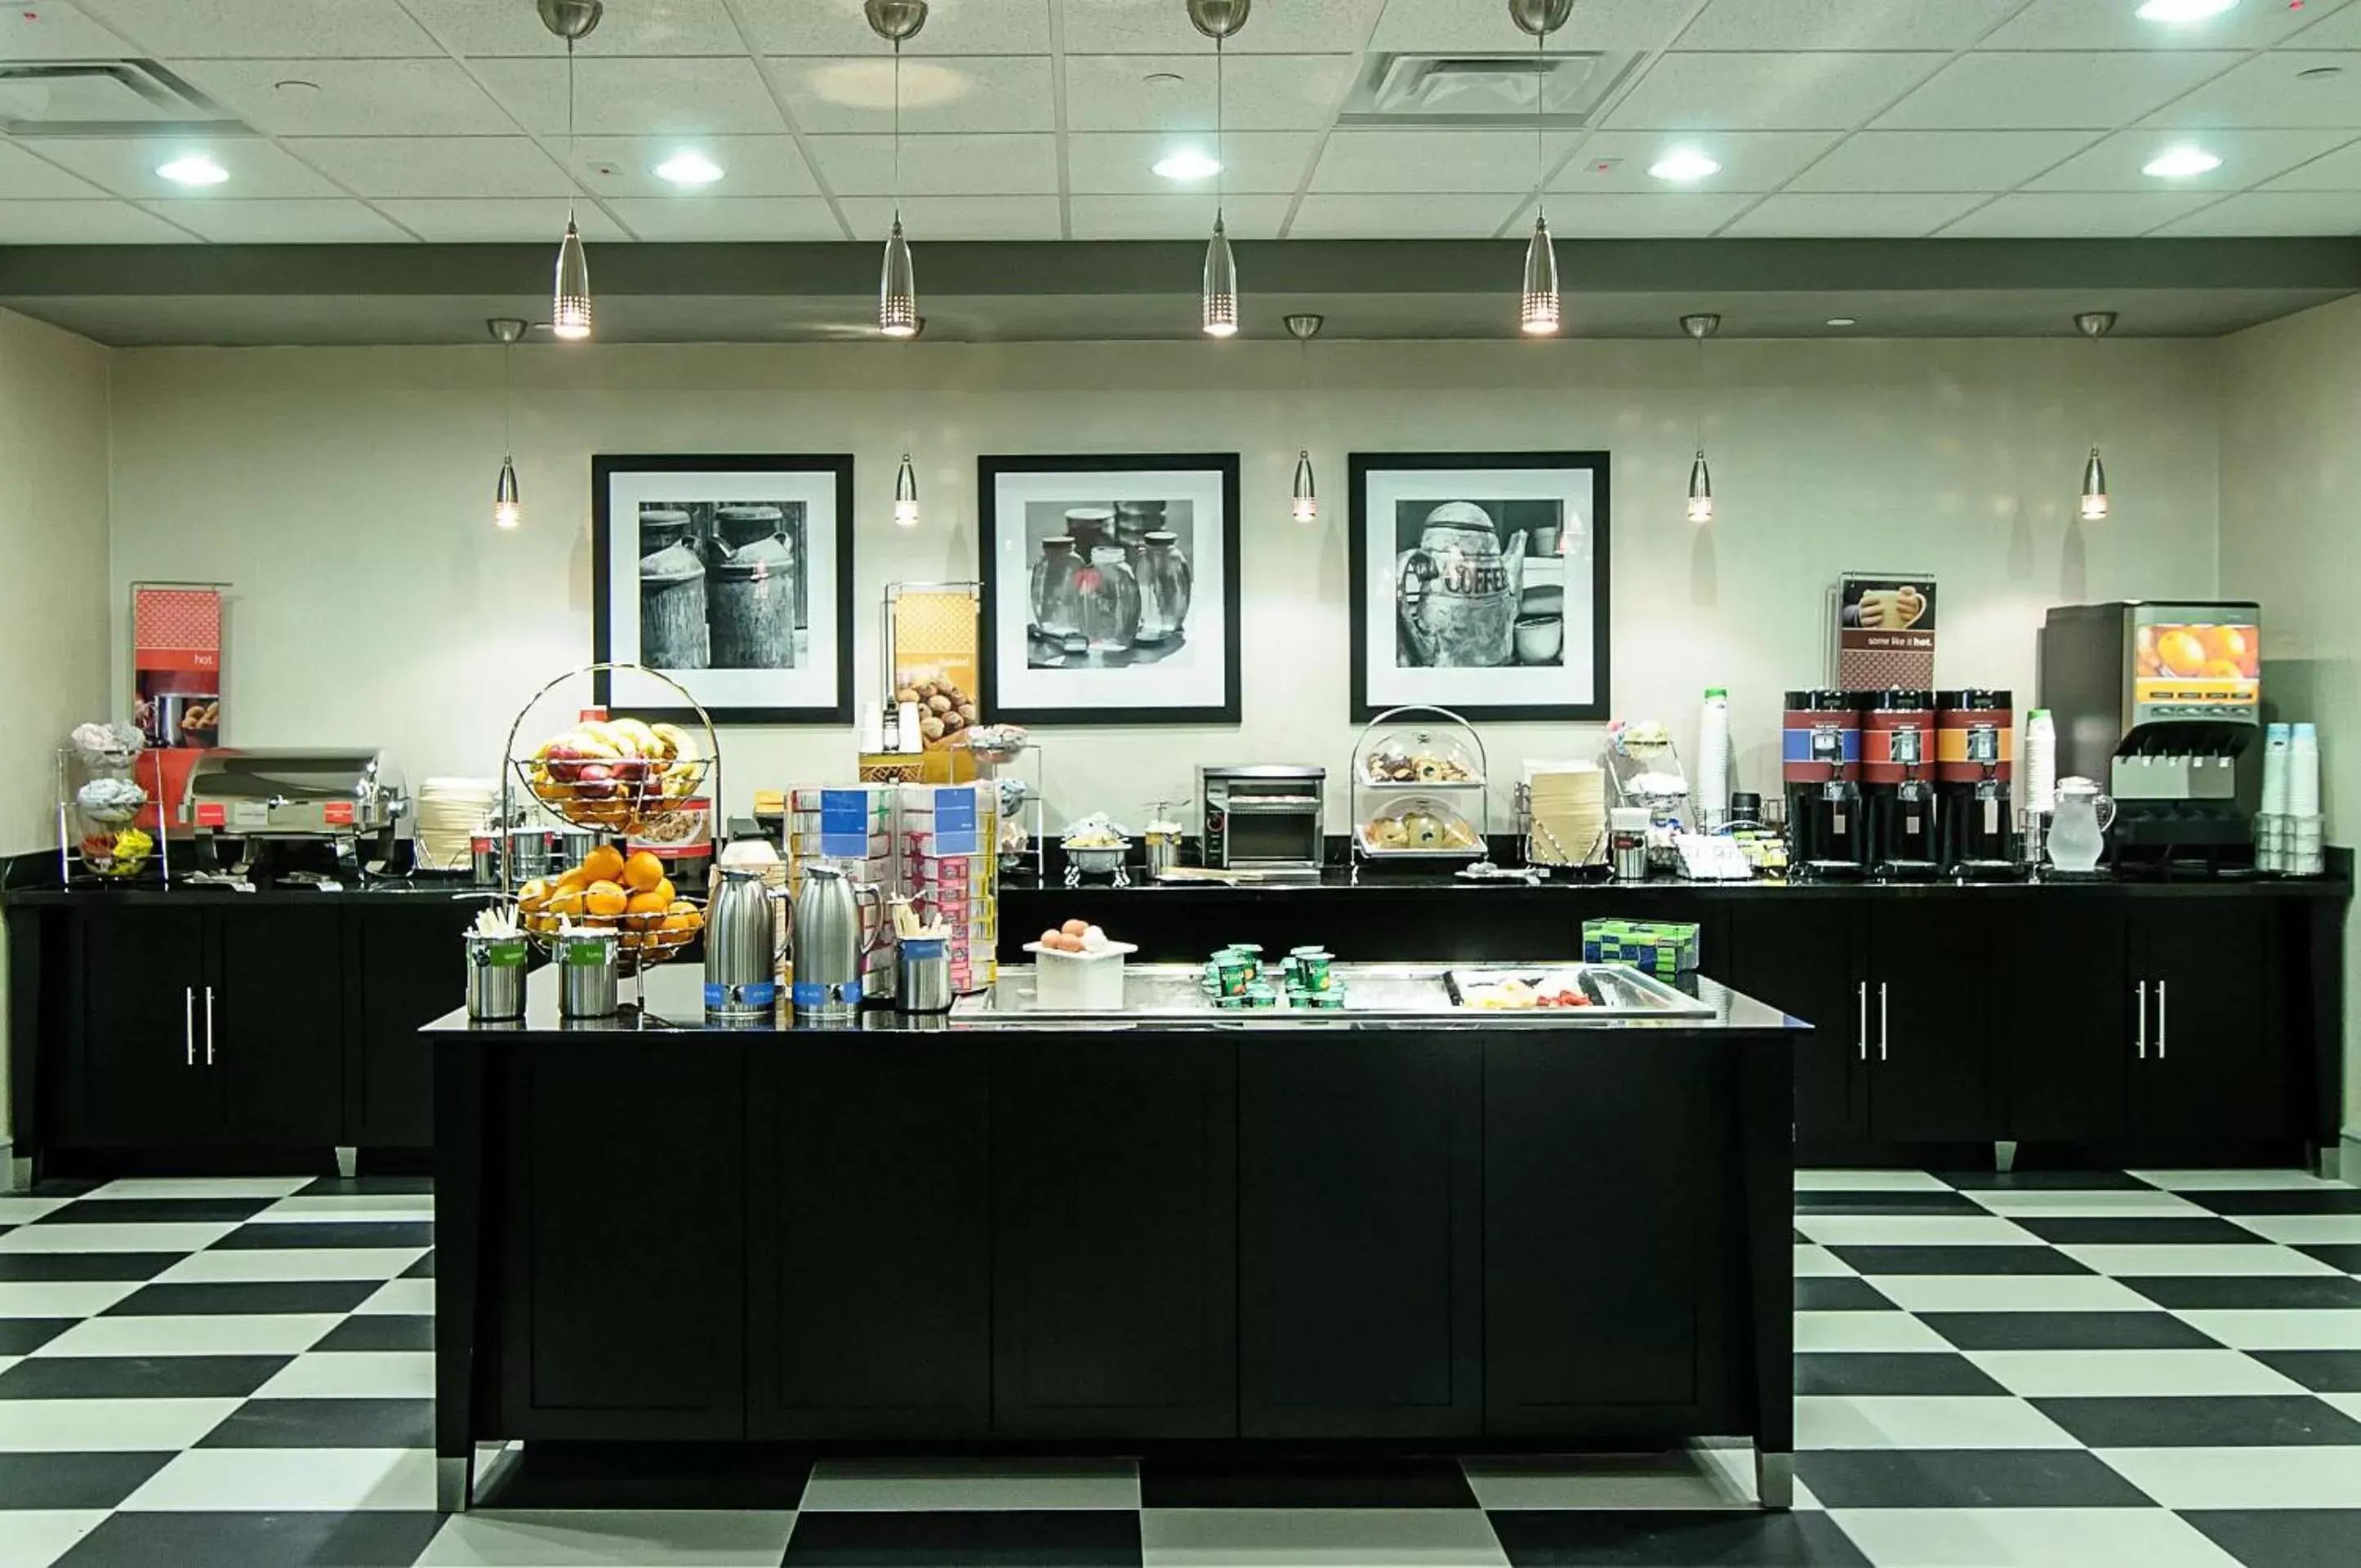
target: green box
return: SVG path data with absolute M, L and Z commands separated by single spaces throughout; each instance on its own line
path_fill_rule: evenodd
M 1699 927 L 1697 923 L 1602 918 L 1585 921 L 1582 929 L 1584 961 L 1625 964 L 1665 979 L 1697 970 L 1699 962 Z

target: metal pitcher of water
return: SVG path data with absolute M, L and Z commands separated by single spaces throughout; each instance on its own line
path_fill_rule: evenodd
M 780 945 L 774 940 L 771 900 L 774 896 L 759 871 L 726 868 L 719 870 L 720 886 L 710 901 L 705 937 L 705 1009 L 708 1019 L 719 1022 L 769 1021 L 775 1010 Z
M 803 885 L 794 899 L 792 922 L 794 969 L 791 994 L 795 1013 L 799 1019 L 840 1020 L 856 1016 L 862 994 L 862 959 L 874 939 L 864 933 L 859 898 L 865 894 L 878 900 L 879 929 L 883 928 L 883 894 L 872 888 L 856 888 L 840 870 L 815 864 L 805 871 Z

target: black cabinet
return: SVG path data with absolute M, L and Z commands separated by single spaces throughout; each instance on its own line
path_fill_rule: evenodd
M 432 1143 L 432 1051 L 417 1033 L 424 1025 L 465 1003 L 465 976 L 460 938 L 480 905 L 451 900 L 423 899 L 415 904 L 376 906 L 346 920 L 348 965 L 346 1006 L 345 1144 L 373 1147 L 425 1148 Z
M 1864 1056 L 1871 1136 L 1886 1143 L 1989 1140 L 2003 1136 L 1992 1050 L 1994 989 L 1990 982 L 1993 937 L 1990 926 L 1934 900 L 1904 898 L 1880 907 L 1867 922 L 1864 1004 L 1871 1045 Z
M 1179 1438 L 1235 1436 L 1236 1430 L 1236 1047 L 1232 1039 L 1161 1036 L 1146 1045 L 1126 1036 L 1026 1035 L 990 1040 L 992 1104 L 994 1430 L 1001 1436 Z
M 1703 966 L 1727 984 L 1812 1025 L 1813 1033 L 1797 1043 L 1795 1053 L 1795 1131 L 1799 1142 L 1852 1143 L 1868 1137 L 1866 1049 L 1870 1036 L 1862 953 L 1862 925 L 1854 904 L 1837 895 L 1824 895 L 1805 905 L 1753 899 L 1734 909 L 1730 918 L 1727 956 L 1702 948 Z
M 225 1096 L 225 1129 L 229 1141 L 251 1146 L 342 1144 L 344 1069 L 344 953 L 339 913 L 281 905 L 221 909 L 211 914 L 214 993 L 210 999 L 204 1042 Z
M 1378 1036 L 1312 1036 L 1241 1053 L 1238 1091 L 1240 1432 L 1248 1438 L 1473 1434 L 1482 1428 L 1482 1145 L 1480 1053 L 1454 1041 L 1400 1041 Z
M 2147 988 L 2134 984 L 2125 912 L 2117 904 L 2079 899 L 2067 903 L 2026 902 L 2009 916 L 2008 934 L 1995 968 L 2002 1016 L 1995 1021 L 2002 1045 L 2008 1136 L 2018 1140 L 2101 1141 L 2124 1135 L 2131 1077 L 2136 1069 L 2133 1023 L 2136 1003 L 2144 1005 Z
M 225 1093 L 205 1035 L 211 984 L 206 919 L 200 909 L 159 905 L 119 910 L 76 923 L 72 933 L 80 1047 L 66 1063 L 62 1131 L 74 1142 L 94 1147 L 215 1143 L 224 1135 Z
M 992 1418 L 989 1106 L 985 1049 L 972 1036 L 859 1036 L 799 1039 L 749 1063 L 750 1170 L 747 1419 L 752 1438 L 984 1436 Z
M 2278 952 L 2265 912 L 2215 901 L 2147 905 L 2129 924 L 2135 986 L 2145 983 L 2145 1030 L 2136 1028 L 2130 1110 L 2136 1135 L 2169 1141 L 2260 1139 L 2286 1135 L 2291 1120 L 2280 1031 L 2269 999 L 2275 988 Z

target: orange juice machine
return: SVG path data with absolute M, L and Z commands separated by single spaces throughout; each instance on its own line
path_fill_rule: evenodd
M 2252 601 L 2166 602 L 2131 601 L 2052 608 L 2039 637 L 2039 685 L 2057 729 L 2057 775 L 2093 779 L 2115 801 L 2116 814 L 2109 834 L 2118 867 L 2195 851 L 2213 869 L 2250 864 L 2261 770 L 2259 605 Z

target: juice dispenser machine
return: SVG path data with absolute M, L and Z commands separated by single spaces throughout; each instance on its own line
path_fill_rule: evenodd
M 1870 866 L 1881 877 L 1903 880 L 1933 878 L 1938 869 L 1935 783 L 1937 746 L 1935 733 L 1936 717 L 1931 694 L 1922 689 L 1894 688 L 1862 695 L 1861 766 L 1863 800 L 1868 816 Z
M 2024 872 L 2016 858 L 2011 801 L 2015 729 L 2012 692 L 1998 689 L 1967 688 L 1937 693 L 1938 811 L 1943 871 L 1970 881 L 2015 880 Z
M 1860 784 L 1861 737 L 1859 714 L 1850 695 L 1834 689 L 1788 690 L 1784 698 L 1782 760 L 1790 845 L 1791 874 L 1803 878 L 1859 879 L 1865 868 L 1867 839 Z

